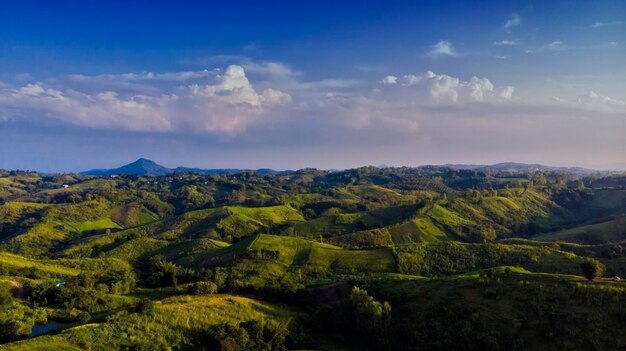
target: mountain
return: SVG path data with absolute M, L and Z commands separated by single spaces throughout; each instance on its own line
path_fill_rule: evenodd
M 153 161 L 144 158 L 140 158 L 134 162 L 115 169 L 95 169 L 83 172 L 80 173 L 86 175 L 106 176 L 124 174 L 146 175 L 155 176 L 165 175 L 173 172 L 172 169 L 162 166 Z
M 507 172 L 531 172 L 535 171 L 548 172 L 562 172 L 578 176 L 601 175 L 605 175 L 611 173 L 610 171 L 603 171 L 595 170 L 579 167 L 563 167 L 549 166 L 538 164 L 529 164 L 510 162 L 504 162 L 491 165 L 463 164 L 426 165 L 426 166 L 417 167 L 421 169 L 431 169 L 446 168 L 462 170 L 488 171 Z
M 82 172 L 83 175 L 105 176 L 129 174 L 137 175 L 158 176 L 179 172 L 210 174 L 238 173 L 252 170 L 242 169 L 207 169 L 184 167 L 168 168 L 164 166 L 160 165 L 153 161 L 143 158 L 141 158 L 136 161 L 118 168 L 110 169 L 94 169 Z M 263 168 L 254 171 L 262 175 L 273 174 L 288 173 L 292 171 L 278 171 L 271 169 Z

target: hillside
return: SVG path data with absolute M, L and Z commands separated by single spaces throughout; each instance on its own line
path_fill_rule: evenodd
M 69 350 L 163 349 L 175 344 L 178 349 L 255 350 L 316 349 L 327 350 L 572 349 L 620 350 L 625 344 L 621 337 L 599 337 L 621 327 L 625 308 L 617 302 L 626 294 L 624 282 L 613 276 L 626 276 L 626 234 L 622 231 L 626 214 L 626 191 L 617 187 L 588 187 L 592 184 L 615 184 L 617 177 L 580 179 L 562 172 L 435 168 L 429 169 L 363 167 L 344 171 L 304 170 L 280 174 L 249 172 L 221 174 L 169 171 L 160 176 L 134 174 L 117 176 L 49 175 L 16 171 L 0 173 L 0 349 Z M 158 165 L 142 162 L 136 172 L 158 172 Z M 585 265 L 598 268 L 587 282 Z M 580 329 L 580 318 L 590 319 L 588 330 Z M 578 334 L 579 342 L 568 342 L 570 333 Z M 547 336 L 536 328 L 553 331 Z M 556 317 L 560 327 L 551 327 Z

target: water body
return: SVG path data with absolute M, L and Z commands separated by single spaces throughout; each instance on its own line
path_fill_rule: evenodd
M 34 326 L 32 329 L 31 334 L 27 337 L 30 338 L 47 333 L 51 331 L 63 328 L 66 324 L 61 323 L 54 321 L 49 321 L 47 324 Z

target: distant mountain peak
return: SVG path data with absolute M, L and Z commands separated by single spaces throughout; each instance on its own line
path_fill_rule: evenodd
M 168 168 L 157 163 L 149 159 L 142 157 L 133 162 L 117 168 L 111 169 L 94 169 L 83 172 L 80 174 L 99 176 L 106 176 L 128 174 L 150 176 L 160 176 L 178 172 L 188 172 L 208 174 L 239 173 L 237 172 L 247 171 L 243 169 L 207 169 L 180 167 L 172 168 Z M 268 169 L 255 170 L 260 174 L 272 174 L 281 173 L 281 172 Z
M 118 168 L 110 169 L 95 169 L 83 172 L 81 173 L 88 175 L 106 176 L 120 174 L 125 174 L 146 175 L 153 176 L 164 175 L 174 172 L 171 169 L 158 164 L 151 160 L 144 158 L 140 158 L 135 161 Z

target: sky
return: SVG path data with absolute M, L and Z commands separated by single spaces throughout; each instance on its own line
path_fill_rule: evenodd
M 0 15 L 0 168 L 61 172 L 116 167 L 144 156 L 168 167 L 299 169 L 304 167 L 347 168 L 368 165 L 408 166 L 453 163 L 490 164 L 507 161 L 605 169 L 626 169 L 626 1 L 256 1 L 69 1 L 59 2 L 22 0 L 2 3 Z

